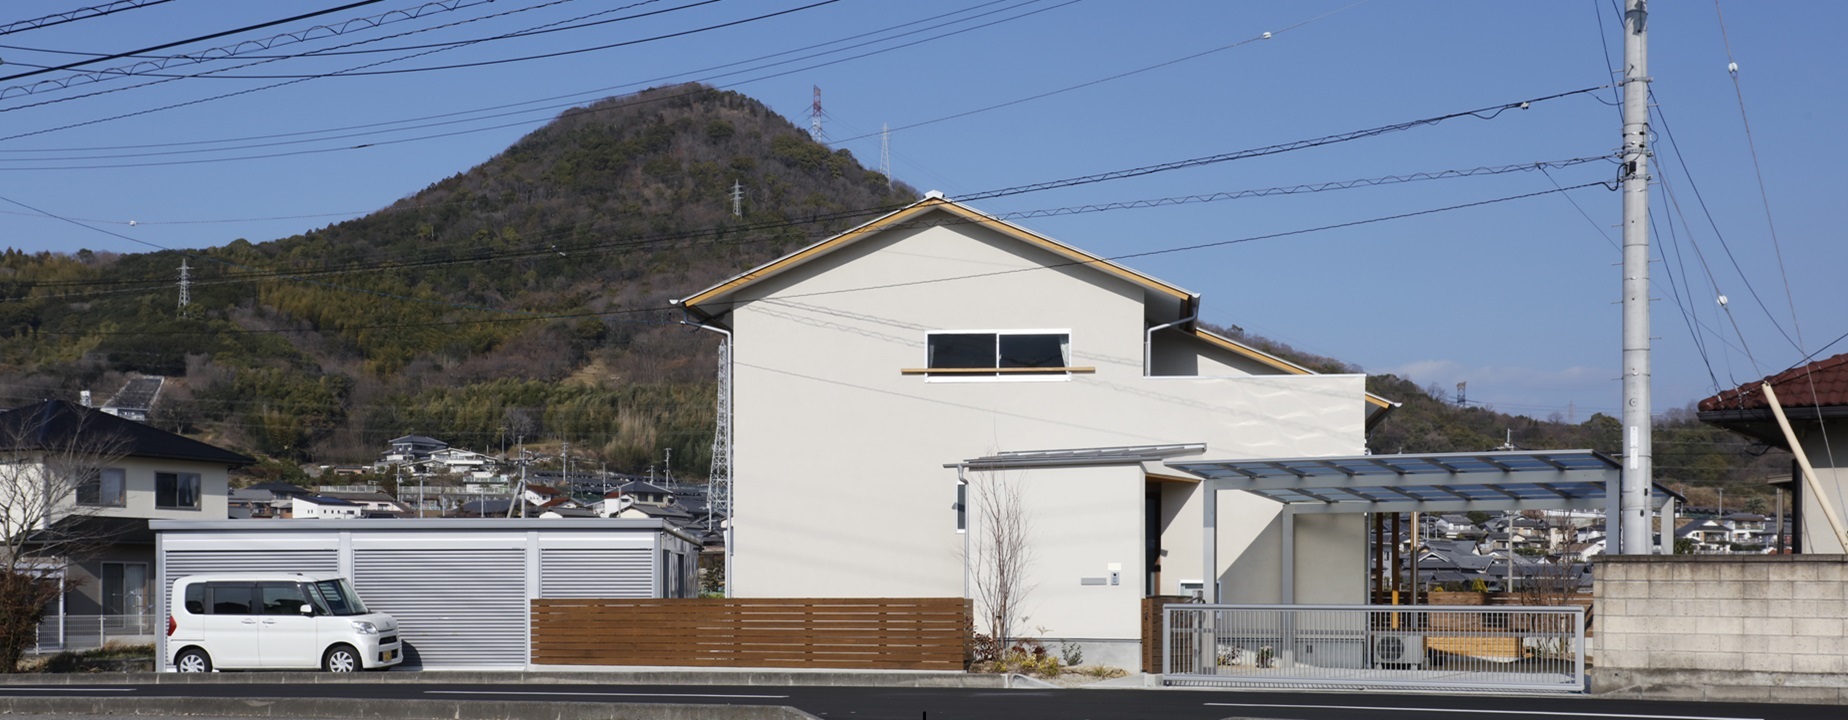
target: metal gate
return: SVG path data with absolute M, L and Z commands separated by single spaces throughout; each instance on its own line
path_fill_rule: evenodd
M 1175 685 L 1274 687 L 1442 689 L 1581 693 L 1585 691 L 1585 613 L 1582 607 L 1486 607 L 1178 604 L 1165 607 L 1162 646 L 1164 684 Z
M 527 657 L 527 609 L 523 549 L 357 549 L 353 550 L 353 583 L 370 609 L 390 614 L 399 622 L 408 665 L 525 666 Z

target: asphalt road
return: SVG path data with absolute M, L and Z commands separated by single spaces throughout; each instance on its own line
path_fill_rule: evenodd
M 0 699 L 11 696 L 241 698 L 337 697 L 385 700 L 400 699 L 480 700 L 615 703 L 670 703 L 792 706 L 821 718 L 861 720 L 1020 720 L 1024 718 L 1056 718 L 1076 720 L 1209 719 L 1239 717 L 1299 720 L 1469 720 L 1558 718 L 1568 720 L 1830 720 L 1848 716 L 1842 707 L 1764 704 L 1663 702 L 1572 697 L 1417 695 L 1373 693 L 1308 693 L 1195 690 L 1031 690 L 736 686 L 352 684 L 237 684 L 199 684 L 0 687 Z

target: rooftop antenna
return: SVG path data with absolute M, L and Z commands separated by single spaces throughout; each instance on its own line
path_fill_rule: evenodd
M 893 186 L 889 142 L 889 125 L 882 123 L 881 136 L 881 171 L 886 180 L 889 192 Z
M 818 142 L 825 142 L 822 122 L 823 114 L 821 95 L 821 91 L 818 86 L 813 86 L 813 99 L 811 109 L 811 117 L 810 130 L 812 139 Z

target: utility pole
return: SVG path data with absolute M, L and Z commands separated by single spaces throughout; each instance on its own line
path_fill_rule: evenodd
M 732 210 L 734 217 L 742 217 L 742 199 L 743 195 L 740 180 L 734 180 L 734 186 L 731 192 Z
M 672 448 L 670 447 L 665 449 L 664 468 L 664 481 L 667 489 L 672 490 L 674 486 L 674 482 L 671 468 L 672 452 Z
M 891 190 L 893 186 L 889 142 L 889 126 L 882 123 L 881 136 L 881 173 L 886 177 L 888 190 Z
M 1622 373 L 1624 462 L 1618 499 L 1620 555 L 1650 554 L 1649 498 L 1652 481 L 1651 375 L 1650 356 L 1648 190 L 1648 141 L 1647 0 L 1627 0 L 1624 21 L 1625 68 L 1621 160 L 1623 230 L 1622 253 Z
M 182 258 L 182 264 L 179 270 L 179 283 L 178 306 L 182 312 L 190 305 L 190 269 L 186 258 Z
M 813 99 L 811 109 L 810 125 L 811 137 L 816 143 L 824 143 L 823 122 L 822 124 L 823 112 L 821 98 L 821 91 L 818 86 L 813 86 Z

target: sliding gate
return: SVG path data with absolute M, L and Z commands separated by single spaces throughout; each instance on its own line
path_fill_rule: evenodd
M 1299 605 L 1226 605 L 1178 604 L 1165 607 L 1162 646 L 1164 683 L 1170 685 L 1268 687 L 1435 689 L 1582 693 L 1585 689 L 1585 613 L 1582 607 L 1482 607 Z

